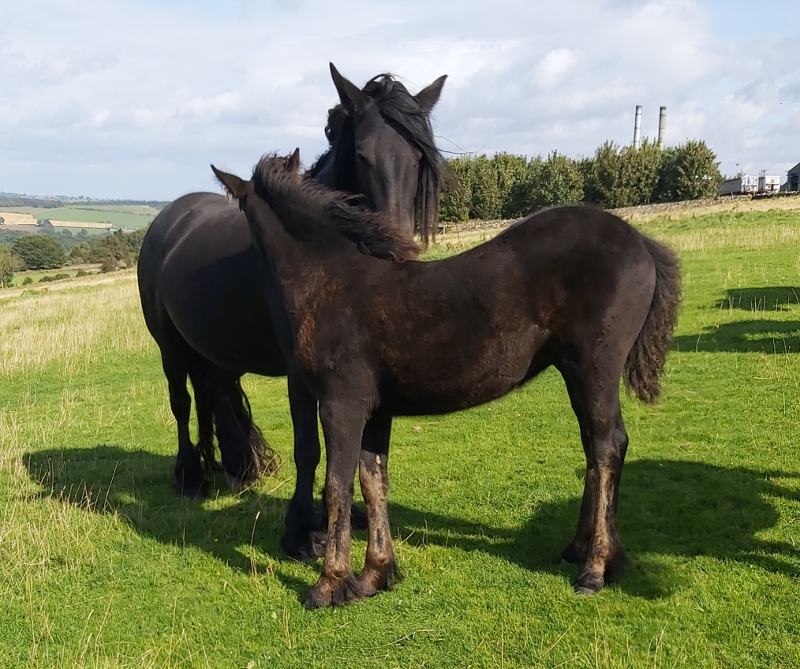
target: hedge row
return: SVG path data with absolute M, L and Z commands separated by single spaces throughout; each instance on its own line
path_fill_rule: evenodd
M 721 177 L 715 155 L 703 141 L 691 140 L 678 146 L 661 149 L 653 142 L 645 141 L 638 150 L 608 142 L 599 147 L 592 158 L 572 159 L 555 152 L 544 158 L 540 156 L 530 158 L 500 152 L 491 158 L 482 155 L 454 157 L 448 161 L 458 183 L 441 199 L 441 221 L 465 221 L 471 218 L 485 219 L 516 218 L 546 206 L 583 202 L 613 208 L 660 202 L 689 200 L 714 195 Z

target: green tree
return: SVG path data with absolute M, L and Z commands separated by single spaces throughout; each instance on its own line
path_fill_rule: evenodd
M 80 264 L 88 262 L 88 258 L 91 251 L 91 246 L 86 242 L 80 242 L 71 249 L 69 253 L 69 260 L 71 264 Z
M 657 189 L 657 198 L 662 201 L 676 201 L 697 199 L 716 195 L 718 186 L 722 179 L 715 153 L 702 140 L 689 140 L 684 144 L 666 149 L 663 154 L 661 171 Z
M 495 163 L 484 155 L 480 155 L 473 158 L 471 193 L 471 210 L 479 218 L 485 220 L 492 220 L 499 219 L 502 214 L 502 196 Z
M 584 178 L 577 162 L 554 151 L 545 159 L 536 156 L 527 163 L 525 177 L 517 181 L 506 206 L 507 215 L 513 218 L 522 216 L 542 208 L 555 205 L 576 203 L 582 201 L 583 197 Z
M 148 228 L 141 228 L 129 233 L 122 233 L 124 240 L 130 251 L 133 262 L 138 263 L 139 254 L 145 238 Z
M 502 153 L 497 153 L 492 159 L 498 186 L 500 201 L 500 210 L 499 215 L 503 218 L 509 218 L 514 216 L 509 214 L 509 208 L 513 193 L 519 182 L 525 179 L 527 172 L 528 159 L 524 156 Z
M 585 162 L 581 165 L 586 172 L 585 198 L 589 201 L 611 208 L 633 206 L 650 203 L 655 197 L 663 154 L 656 143 L 645 140 L 638 150 L 630 146 L 620 148 L 612 142 L 607 142 L 598 148 L 591 163 Z
M 102 262 L 109 257 L 120 263 L 127 265 L 132 261 L 133 252 L 126 239 L 126 235 L 121 231 L 117 231 L 114 233 L 103 237 L 92 246 L 88 256 L 88 261 L 93 263 Z
M 23 263 L 22 259 L 8 248 L 4 247 L 0 247 L 0 287 L 4 288 L 11 285 L 15 272 L 19 271 L 23 267 Z
M 473 159 L 468 156 L 460 156 L 448 161 L 455 181 L 454 185 L 442 196 L 440 210 L 440 220 L 450 222 L 459 222 L 469 220 L 471 209 L 473 170 Z
M 21 236 L 15 243 L 13 250 L 23 261 L 27 269 L 56 269 L 62 267 L 65 263 L 65 249 L 60 243 L 50 236 L 35 234 Z

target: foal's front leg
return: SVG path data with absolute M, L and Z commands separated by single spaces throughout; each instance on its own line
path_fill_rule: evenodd
M 317 582 L 307 593 L 305 604 L 306 609 L 340 605 L 363 598 L 366 594 L 360 584 L 353 575 L 351 564 L 350 510 L 352 505 L 355 473 L 358 464 L 361 441 L 366 421 L 366 410 L 362 407 L 349 405 L 338 402 L 321 401 L 319 411 L 325 438 L 327 460 L 326 481 L 326 498 L 328 509 L 328 537 L 322 572 Z
M 375 416 L 366 423 L 360 456 L 359 471 L 361 489 L 367 506 L 368 544 L 365 565 L 357 579 L 366 596 L 371 596 L 382 590 L 390 590 L 396 581 L 402 580 L 402 576 L 396 564 L 393 550 L 387 503 L 388 491 L 388 454 L 392 420 L 392 416 Z

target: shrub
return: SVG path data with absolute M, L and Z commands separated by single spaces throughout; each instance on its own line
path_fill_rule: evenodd
M 81 277 L 89 276 L 91 274 L 90 273 L 82 269 L 78 269 L 76 273 L 76 277 L 80 278 Z
M 118 269 L 117 260 L 112 256 L 108 256 L 103 258 L 101 262 L 100 273 L 108 273 L 116 271 Z
M 33 279 L 29 276 L 27 276 L 22 282 L 22 286 L 34 284 L 33 283 Z

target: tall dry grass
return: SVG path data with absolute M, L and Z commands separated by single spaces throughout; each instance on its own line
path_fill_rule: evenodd
M 64 373 L 71 374 L 88 369 L 106 358 L 119 352 L 139 352 L 155 345 L 146 329 L 141 313 L 135 275 L 127 272 L 112 281 L 78 286 L 57 291 L 28 291 L 3 299 L 0 292 L 0 377 L 32 369 L 42 369 L 52 364 L 60 364 Z

